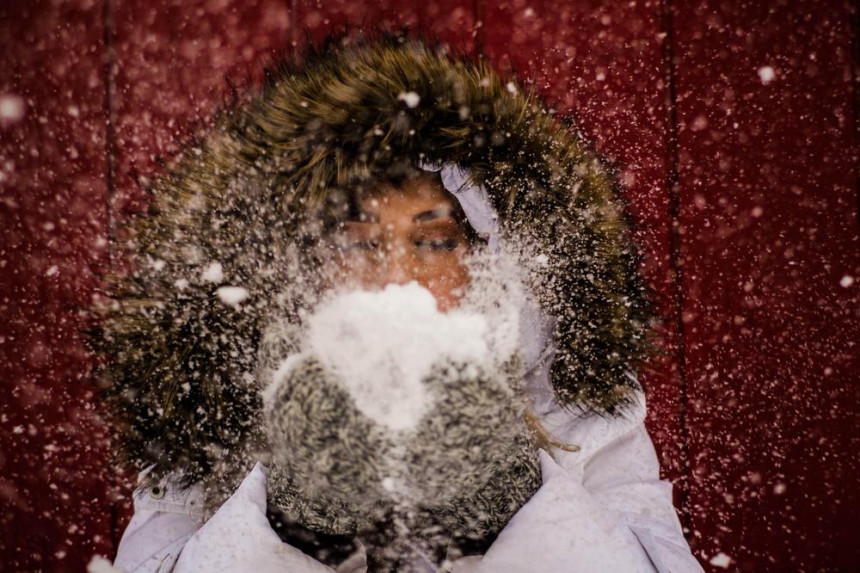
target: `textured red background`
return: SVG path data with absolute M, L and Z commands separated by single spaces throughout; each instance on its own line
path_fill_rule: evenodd
M 420 2 L 257 0 L 43 0 L 0 5 L 0 116 L 9 102 L 24 104 L 24 117 L 0 119 L 0 566 L 4 570 L 82 570 L 94 553 L 112 556 L 128 515 L 128 479 L 108 463 L 109 435 L 99 418 L 89 358 L 79 333 L 100 272 L 106 269 L 107 204 L 119 223 L 139 198 L 134 178 L 157 170 L 156 156 L 170 154 L 187 131 L 207 117 L 227 89 L 227 76 L 237 84 L 257 78 L 266 60 L 342 25 L 409 25 L 429 31 L 459 50 L 485 53 L 502 70 L 514 69 L 557 109 L 576 118 L 579 127 L 618 168 L 645 256 L 644 269 L 665 319 L 666 353 L 642 377 L 649 390 L 649 425 L 697 557 L 708 570 L 714 557 L 726 554 L 731 571 L 860 570 L 858 477 L 860 298 L 858 183 L 858 21 L 856 4 L 845 1 L 623 1 L 427 0 Z

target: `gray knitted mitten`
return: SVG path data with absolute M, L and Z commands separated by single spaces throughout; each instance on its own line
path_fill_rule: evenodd
M 391 446 L 381 427 L 357 410 L 352 399 L 314 356 L 298 355 L 289 371 L 274 380 L 264 399 L 266 428 L 274 462 L 269 482 L 269 500 L 293 519 L 312 530 L 325 534 L 352 535 L 370 528 L 391 509 L 390 499 L 382 487 L 379 469 L 384 454 Z
M 522 505 L 535 493 L 541 482 L 537 453 L 524 420 L 526 405 L 519 383 L 521 379 L 518 359 L 512 359 L 496 371 L 486 372 L 472 366 L 448 364 L 435 369 L 426 381 L 437 397 L 434 410 L 419 423 L 416 433 L 405 443 L 408 452 L 407 465 L 412 482 L 413 501 L 417 511 L 411 529 L 417 532 L 437 524 L 449 536 L 478 540 L 498 533 Z
M 540 472 L 536 452 L 525 424 L 519 361 L 514 358 L 494 373 L 470 365 L 443 364 L 435 366 L 425 382 L 434 396 L 434 405 L 410 431 L 393 433 L 357 411 L 351 396 L 340 385 L 335 374 L 326 370 L 314 356 L 302 354 L 292 357 L 288 368 L 275 378 L 264 399 L 267 430 L 274 463 L 269 482 L 269 501 L 302 525 L 320 533 L 355 535 L 364 542 L 372 571 L 407 570 L 418 555 L 438 565 L 447 555 L 457 555 L 457 540 L 478 540 L 497 534 L 540 485 Z

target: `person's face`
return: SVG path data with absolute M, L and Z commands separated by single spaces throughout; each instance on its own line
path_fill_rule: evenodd
M 442 313 L 456 306 L 468 285 L 469 278 L 464 258 L 470 248 L 466 232 L 460 219 L 455 201 L 444 189 L 436 177 L 430 174 L 406 180 L 398 190 L 387 184 L 380 186 L 359 201 L 359 218 L 343 222 L 336 238 L 339 256 L 339 281 L 367 288 L 382 287 L 388 284 L 405 284 L 414 280 L 433 294 Z

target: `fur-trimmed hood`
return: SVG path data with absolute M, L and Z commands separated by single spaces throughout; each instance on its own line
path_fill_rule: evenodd
M 283 283 L 301 275 L 296 268 L 313 264 L 310 227 L 334 195 L 369 177 L 391 177 L 420 162 L 448 162 L 464 167 L 488 192 L 507 236 L 537 246 L 531 286 L 545 311 L 557 319 L 551 379 L 559 404 L 598 414 L 617 415 L 630 398 L 633 384 L 627 375 L 647 356 L 649 314 L 633 246 L 627 233 L 609 170 L 571 128 L 514 79 L 500 77 L 485 59 L 468 60 L 414 39 L 387 37 L 332 42 L 304 56 L 300 67 L 284 62 L 269 70 L 263 86 L 219 113 L 201 138 L 191 144 L 150 185 L 153 199 L 148 213 L 128 229 L 128 245 L 136 270 L 113 280 L 97 343 L 107 356 L 106 391 L 119 431 L 118 448 L 125 461 L 139 468 L 155 465 L 154 475 L 179 471 L 190 481 L 206 476 L 225 453 L 259 437 L 260 395 L 254 376 L 262 323 L 276 309 L 296 309 L 303 301 L 282 299 Z

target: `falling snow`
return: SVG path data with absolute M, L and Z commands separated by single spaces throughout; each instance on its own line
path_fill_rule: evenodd
M 721 552 L 710 559 L 709 563 L 715 567 L 723 568 L 727 568 L 732 564 L 732 560 L 729 556 Z
M 220 301 L 226 305 L 234 307 L 240 304 L 250 296 L 248 290 L 242 287 L 232 286 L 225 286 L 217 289 L 216 294 Z
M 409 108 L 413 108 L 417 107 L 420 101 L 420 95 L 414 92 L 406 92 L 398 94 L 398 99 L 404 102 Z
M 758 69 L 758 75 L 762 83 L 766 85 L 773 81 L 775 77 L 775 70 L 770 66 L 764 66 Z
M 224 279 L 223 269 L 221 263 L 217 262 L 212 262 L 206 267 L 201 276 L 202 280 L 211 283 L 221 283 Z
M 338 0 L 291 6 L 279 0 L 219 0 L 208 2 L 99 2 L 9 3 L 0 8 L 3 81 L 0 96 L 0 347 L 7 395 L 0 411 L 0 495 L 6 504 L 0 547 L 9 570 L 84 570 L 107 573 L 131 508 L 137 468 L 115 468 L 109 454 L 116 441 L 101 402 L 100 360 L 86 335 L 110 299 L 103 282 L 115 273 L 169 276 L 161 299 L 141 299 L 133 317 L 141 322 L 164 320 L 161 309 L 199 294 L 224 317 L 254 313 L 260 293 L 233 272 L 244 260 L 202 256 L 182 274 L 171 274 L 189 253 L 173 251 L 132 259 L 136 237 L 126 229 L 152 206 L 152 184 L 198 128 L 248 80 L 259 86 L 265 61 L 344 22 L 354 27 L 378 22 L 424 27 L 450 49 L 483 54 L 497 70 L 514 70 L 519 84 L 506 77 L 498 87 L 511 98 L 533 89 L 615 168 L 658 315 L 662 352 L 640 370 L 648 398 L 648 426 L 665 476 L 680 494 L 680 517 L 695 554 L 706 567 L 735 570 L 853 570 L 860 559 L 853 523 L 860 489 L 853 424 L 858 406 L 858 220 L 853 79 L 860 76 L 852 50 L 852 4 L 700 0 L 674 4 L 664 18 L 656 2 L 481 3 L 403 3 L 387 6 Z M 335 369 L 348 356 L 360 365 L 349 388 L 371 384 L 373 397 L 360 407 L 389 426 L 406 428 L 433 404 L 419 397 L 420 368 L 406 376 L 371 379 L 370 363 L 426 365 L 434 352 L 460 353 L 478 359 L 478 332 L 495 332 L 494 322 L 437 312 L 418 289 L 403 287 L 362 301 L 347 297 L 314 318 L 319 350 Z M 430 102 L 410 87 L 384 91 L 400 114 L 430 113 Z M 381 345 L 370 350 L 357 338 L 342 335 L 369 322 Z M 426 345 L 395 345 L 406 330 L 424 325 Z M 454 103 L 449 114 L 478 121 L 486 111 Z M 195 370 L 175 389 L 183 400 L 198 388 Z M 481 142 L 494 146 L 508 134 L 487 124 Z M 590 189 L 558 190 L 558 203 L 586 198 Z M 559 263 L 542 253 L 530 261 L 534 269 Z M 614 268 L 588 274 L 595 285 L 609 279 Z M 286 267 L 272 282 L 292 282 L 294 269 Z M 379 141 L 388 133 L 375 126 L 366 136 Z M 409 323 L 392 324 L 397 315 L 413 317 Z M 239 348 L 236 356 L 252 356 L 254 348 Z M 397 419 L 392 402 L 410 414 Z M 231 344 L 230 332 L 223 332 L 218 343 Z M 183 236 L 182 226 L 160 231 Z M 313 96 L 298 104 L 312 110 Z M 171 410 L 164 402 L 153 415 Z
M 17 123 L 23 119 L 26 111 L 26 106 L 23 98 L 17 95 L 9 94 L 0 95 L 0 123 L 5 125 Z

